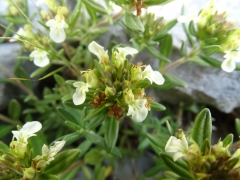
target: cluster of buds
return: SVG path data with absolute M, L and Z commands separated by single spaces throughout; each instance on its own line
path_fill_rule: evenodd
M 183 159 L 189 167 L 191 171 L 190 173 L 197 179 L 227 179 L 231 180 L 240 179 L 240 147 L 232 156 L 230 152 L 230 147 L 232 143 L 227 144 L 223 141 L 219 141 L 216 145 L 206 148 L 203 154 L 198 144 L 194 141 L 190 139 L 189 142 L 184 133 L 180 132 L 182 133 L 176 136 L 171 136 L 167 143 L 165 147 L 165 151 L 173 153 L 173 162 L 180 160 L 178 159 Z
M 143 31 L 145 32 L 139 32 L 134 34 L 135 36 L 134 41 L 138 42 L 138 44 L 146 44 L 153 45 L 154 41 L 157 39 L 158 39 L 159 34 L 163 32 L 162 31 L 166 25 L 166 22 L 165 22 L 163 17 L 162 17 L 155 19 L 155 14 L 151 13 L 146 13 L 146 14 L 141 16 L 140 18 L 145 30 Z
M 143 121 L 146 117 L 151 107 L 150 106 L 149 102 L 153 99 L 145 95 L 144 88 L 153 83 L 160 85 L 164 83 L 164 79 L 159 71 L 153 71 L 150 65 L 146 66 L 139 64 L 135 65 L 129 62 L 126 57 L 128 55 L 133 55 L 139 53 L 136 49 L 129 47 L 119 47 L 113 48 L 112 54 L 111 61 L 110 60 L 107 51 L 105 51 L 103 47 L 93 41 L 88 46 L 89 51 L 96 55 L 100 61 L 95 63 L 95 68 L 84 72 L 83 76 L 87 83 L 79 81 L 74 83 L 73 86 L 76 87 L 76 91 L 73 95 L 73 101 L 75 105 L 79 105 L 84 103 L 87 97 L 93 98 L 89 103 L 93 105 L 93 108 L 98 108 L 104 106 L 108 108 L 108 116 L 114 116 L 118 121 L 125 113 L 127 108 L 127 115 L 132 117 L 132 119 L 138 122 Z
M 27 122 L 20 130 L 16 131 L 12 131 L 13 135 L 13 139 L 10 145 L 10 152 L 1 151 L 0 162 L 0 177 L 4 179 L 34 179 L 38 174 L 42 173 L 47 165 L 53 160 L 55 155 L 64 147 L 65 141 L 56 141 L 54 145 L 49 147 L 44 144 L 42 148 L 42 155 L 39 155 L 32 159 L 32 152 L 28 146 L 28 138 L 32 137 L 37 135 L 33 133 L 38 132 L 42 127 L 41 123 L 37 121 Z
M 16 6 L 17 5 L 20 9 L 24 9 L 25 8 L 24 5 L 25 5 L 23 1 L 21 0 L 16 0 L 15 3 L 15 5 L 13 1 L 9 0 L 8 0 L 8 4 L 9 4 L 8 8 L 6 10 L 6 14 L 9 16 L 14 17 L 16 18 L 20 16 L 21 14 L 20 12 Z
M 205 8 L 201 9 L 200 13 L 196 16 L 197 15 L 185 16 L 178 17 L 178 21 L 182 22 L 191 21 L 191 20 L 197 24 L 198 29 L 194 34 L 199 41 L 201 46 L 207 46 L 216 45 L 220 46 L 219 52 L 224 53 L 224 57 L 225 59 L 222 64 L 222 69 L 227 72 L 232 72 L 236 67 L 236 62 L 240 62 L 240 54 L 239 50 L 240 42 L 240 28 L 236 28 L 236 23 L 228 19 L 226 11 L 221 11 L 216 8 L 214 0 L 210 0 L 209 4 Z

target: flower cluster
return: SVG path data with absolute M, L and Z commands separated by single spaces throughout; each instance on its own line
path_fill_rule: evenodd
M 186 161 L 193 174 L 194 174 L 196 179 L 221 179 L 223 176 L 226 179 L 240 179 L 240 155 L 239 157 L 240 152 L 240 148 L 231 156 L 230 149 L 231 143 L 227 144 L 224 144 L 224 141 L 220 141 L 215 145 L 211 147 L 206 151 L 202 153 L 197 143 L 192 140 L 187 140 L 184 133 L 182 133 L 179 138 L 174 137 L 176 136 L 171 136 L 167 143 L 165 147 L 165 151 L 168 152 L 173 153 L 173 160 L 174 162 L 182 158 L 185 162 Z
M 164 83 L 164 79 L 160 72 L 152 70 L 151 65 L 145 66 L 140 64 L 136 65 L 129 63 L 126 58 L 127 54 L 132 56 L 138 52 L 136 49 L 129 47 L 118 47 L 113 49 L 112 53 L 111 62 L 110 60 L 107 51 L 105 51 L 103 47 L 93 41 L 88 47 L 89 51 L 96 55 L 99 59 L 99 63 L 96 61 L 94 69 L 86 71 L 83 75 L 87 82 L 76 81 L 73 85 L 77 89 L 73 95 L 73 102 L 76 106 L 84 103 L 86 99 L 87 95 L 94 98 L 89 102 L 95 108 L 102 106 L 108 107 L 108 115 L 113 116 L 117 119 L 120 119 L 124 114 L 127 108 L 127 116 L 131 116 L 133 120 L 139 122 L 143 121 L 146 117 L 151 107 L 149 103 L 152 99 L 145 95 L 144 88 L 153 83 L 160 85 Z
M 55 155 L 64 147 L 65 141 L 56 141 L 54 145 L 49 147 L 44 144 L 42 148 L 42 155 L 39 155 L 32 159 L 31 151 L 28 146 L 28 138 L 36 135 L 35 133 L 39 131 L 42 127 L 41 123 L 37 121 L 31 121 L 33 122 L 28 122 L 24 125 L 23 125 L 21 129 L 17 131 L 12 131 L 13 135 L 13 139 L 10 145 L 10 153 L 5 152 L 1 152 L 0 161 L 0 177 L 4 179 L 34 179 L 38 173 L 42 173 L 47 165 L 53 160 Z
M 199 41 L 202 47 L 216 45 L 220 46 L 219 52 L 224 53 L 224 60 L 221 66 L 222 69 L 227 72 L 233 72 L 236 66 L 236 63 L 240 61 L 240 55 L 239 51 L 240 41 L 240 28 L 236 28 L 236 23 L 228 19 L 226 11 L 220 11 L 215 5 L 215 0 L 210 0 L 209 4 L 200 11 L 198 15 L 192 15 L 180 16 L 178 19 L 179 22 L 183 22 L 192 21 L 197 24 L 197 30 L 194 34 Z

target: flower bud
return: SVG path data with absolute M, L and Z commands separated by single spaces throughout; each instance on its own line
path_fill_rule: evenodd
M 105 90 L 105 94 L 107 97 L 112 96 L 114 96 L 116 93 L 116 89 L 111 87 L 106 86 Z
M 97 74 L 96 69 L 92 70 L 87 71 L 85 74 L 84 73 L 87 82 L 89 86 L 89 87 L 93 88 L 97 88 L 101 85 L 99 85 L 99 80 Z
M 123 98 L 125 103 L 128 104 L 130 104 L 133 100 L 134 102 L 134 96 L 131 89 L 128 88 L 124 90 L 123 93 Z
M 27 152 L 27 144 L 25 143 L 20 142 L 16 141 L 12 141 L 10 144 L 10 150 L 11 154 L 12 154 L 17 157 L 23 159 L 24 157 L 25 152 Z
M 27 168 L 24 170 L 23 179 L 34 179 L 35 175 L 36 177 L 36 172 L 34 168 L 32 167 L 28 168 Z
M 142 80 L 142 70 L 140 66 L 133 66 L 131 69 L 131 79 L 130 77 L 131 81 L 137 81 Z

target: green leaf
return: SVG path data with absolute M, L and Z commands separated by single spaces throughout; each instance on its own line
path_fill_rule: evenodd
M 171 21 L 166 24 L 163 29 L 156 34 L 154 38 L 154 40 L 159 40 L 165 36 L 168 32 L 168 31 L 174 27 L 178 22 L 177 19 L 175 19 Z
M 163 5 L 173 1 L 174 0 L 144 0 L 144 2 L 143 3 L 148 6 Z
M 208 155 L 211 150 L 211 145 L 208 139 L 205 139 L 203 142 L 201 149 L 201 151 L 202 151 L 204 155 Z
M 153 84 L 152 86 L 155 88 L 160 89 L 169 89 L 176 86 L 181 87 L 187 87 L 187 84 L 186 83 L 175 76 L 169 73 L 164 73 L 163 76 L 165 80 L 164 84 L 160 86 L 158 85 Z
M 20 103 L 15 99 L 12 99 L 8 105 L 8 113 L 11 118 L 15 120 L 18 120 L 20 117 L 22 110 Z
M 90 150 L 85 156 L 84 159 L 85 163 L 89 164 L 94 165 L 101 163 L 104 158 L 104 155 L 101 150 L 95 149 Z
M 145 46 L 147 50 L 148 50 L 150 54 L 157 58 L 161 61 L 170 62 L 170 60 L 166 57 L 159 52 L 161 51 L 158 51 L 155 47 L 149 46 Z
M 81 151 L 78 158 L 80 158 L 85 155 L 86 152 L 88 151 L 92 144 L 90 141 L 86 140 L 80 144 L 77 148 L 81 150 Z
M 83 121 L 87 121 L 93 118 L 99 117 L 103 114 L 106 113 L 107 109 L 108 108 L 104 105 L 102 105 L 102 106 L 95 109 L 83 119 L 85 120 Z
M 228 167 L 228 169 L 234 169 L 234 166 L 238 163 L 239 159 L 239 157 L 234 157 L 236 158 L 232 158 L 227 161 L 225 165 L 225 167 Z
M 99 3 L 93 0 L 82 0 L 82 1 L 85 5 L 87 7 L 90 9 L 91 9 L 101 14 L 107 14 L 107 10 Z
M 239 119 L 235 119 L 235 126 L 237 135 L 240 136 L 240 120 Z
M 152 143 L 156 146 L 162 149 L 164 149 L 165 145 L 165 144 L 161 138 L 154 136 L 150 134 L 147 134 L 147 137 L 151 142 Z
M 221 70 L 221 66 L 222 62 L 221 60 L 218 60 L 214 58 L 204 55 L 199 55 L 199 57 L 214 67 L 220 68 Z M 238 64 L 236 64 L 236 66 L 235 70 L 239 71 L 240 69 L 240 65 Z
M 66 141 L 65 146 L 66 146 L 73 143 L 74 142 L 78 140 L 82 137 L 82 134 L 78 133 L 79 132 L 75 132 L 64 136 L 63 140 L 65 140 Z
M 46 167 L 45 172 L 45 173 L 57 175 L 63 172 L 71 166 L 77 159 L 80 153 L 80 150 L 78 149 L 69 149 L 71 150 L 67 150 L 60 153 L 55 156 L 53 161 L 49 162 L 51 163 Z
M 57 74 L 54 74 L 54 78 L 58 85 L 61 86 L 64 84 L 65 84 L 65 79 L 61 76 Z
M 225 147 L 229 145 L 230 143 L 230 147 L 232 145 L 234 136 L 233 134 L 229 134 L 224 138 L 223 143 L 223 147 Z
M 107 118 L 107 114 L 103 113 L 105 114 L 103 114 L 97 117 L 90 120 L 86 126 L 87 129 L 90 130 L 94 129 L 100 125 L 101 125 L 103 121 Z
M 65 171 L 65 172 L 60 174 L 59 179 L 60 180 L 73 180 L 76 176 L 79 171 L 79 168 L 81 167 L 77 166 L 76 167 L 70 170 Z
M 82 4 L 81 1 L 77 1 L 77 3 L 73 11 L 70 15 L 70 19 L 69 28 L 72 29 L 75 25 L 78 19 L 80 14 L 81 4 Z
M 1 138 L 11 133 L 9 132 L 16 126 L 8 125 L 1 125 L 0 128 L 0 138 Z
M 81 129 L 82 128 L 78 125 L 70 121 L 65 121 L 65 124 L 69 127 L 75 131 L 77 131 Z
M 192 34 L 190 35 L 197 36 L 197 33 L 194 26 L 194 22 L 192 20 L 189 24 L 189 32 Z
M 50 64 L 44 67 L 39 68 L 30 74 L 30 77 L 33 78 L 44 73 L 49 69 L 51 65 Z
M 191 173 L 190 169 L 189 168 L 186 164 L 184 166 L 183 163 L 180 161 L 178 161 L 174 162 L 172 157 L 169 154 L 165 153 L 160 153 L 160 157 L 161 157 L 165 164 L 166 165 L 167 165 L 169 169 L 180 176 L 180 177 L 185 178 L 188 180 L 195 180 L 195 179 Z
M 9 152 L 10 150 L 8 146 L 4 143 L 1 141 L 0 142 L 0 150 L 4 151 L 5 152 Z
M 180 49 L 180 53 L 182 56 L 187 57 L 188 53 L 187 55 L 187 50 L 185 41 L 182 41 L 181 48 Z
M 125 16 L 125 21 L 122 22 L 130 29 L 130 30 L 140 32 L 138 31 L 143 32 L 145 31 L 145 29 L 141 21 L 138 17 L 131 13 L 126 13 Z
M 106 145 L 108 151 L 111 152 L 116 143 L 118 137 L 119 125 L 119 121 L 118 121 L 113 117 L 109 117 L 111 118 L 106 119 L 105 124 L 105 130 L 104 137 Z
M 101 137 L 92 131 L 87 131 L 89 132 L 86 132 L 85 136 L 87 140 L 91 142 L 96 144 L 100 142 L 101 141 Z
M 172 137 L 173 135 L 174 137 L 174 131 L 168 121 L 166 121 L 166 124 L 168 131 Z
M 28 140 L 29 143 L 33 149 L 33 155 L 34 157 L 38 155 L 41 155 L 42 153 L 42 148 L 44 144 L 47 144 L 44 134 L 41 131 L 37 133 L 37 136 L 30 137 Z
M 182 24 L 185 34 L 186 33 L 187 38 L 189 43 L 191 46 L 192 47 L 194 47 L 194 41 L 185 23 Z
M 40 174 L 37 178 L 37 180 L 58 180 L 58 176 L 50 174 L 44 173 Z
M 168 58 L 170 57 L 172 50 L 172 44 L 173 42 L 172 35 L 168 34 L 165 36 L 164 37 L 162 41 L 161 40 L 160 52 L 162 55 Z
M 1 36 L 4 37 L 10 37 L 12 32 L 11 29 L 13 29 L 14 24 L 13 23 L 9 23 L 9 25 L 7 26 L 5 31 L 3 35 Z M 0 39 L 0 45 L 4 40 L 5 39 Z
M 38 80 L 42 80 L 51 76 L 55 74 L 60 71 L 61 71 L 66 67 L 62 66 L 64 67 L 61 67 L 49 73 L 43 77 L 42 77 Z
M 156 111 L 161 111 L 166 110 L 166 107 L 159 103 L 155 101 L 150 101 L 151 110 Z
M 99 74 L 103 76 L 103 72 L 100 64 L 99 61 L 95 60 L 94 61 L 94 65 L 96 69 L 98 72 L 99 73 L 101 73 Z
M 57 110 L 60 115 L 67 121 L 72 121 L 70 122 L 78 124 L 78 122 L 72 114 L 68 111 L 62 108 L 58 107 Z
M 221 49 L 221 46 L 217 45 L 208 45 L 210 46 L 205 46 L 201 47 L 201 48 L 205 54 L 209 56 L 217 52 Z
M 163 163 L 160 163 L 156 165 L 148 170 L 147 171 L 145 174 L 146 177 L 151 177 L 157 174 L 163 170 L 165 166 Z
M 205 108 L 199 113 L 195 119 L 195 122 L 193 128 L 192 134 L 192 138 L 198 145 L 201 149 L 203 143 L 205 139 L 208 139 L 210 144 L 211 144 L 211 139 L 212 127 L 212 123 L 211 114 L 209 110 L 210 109 Z

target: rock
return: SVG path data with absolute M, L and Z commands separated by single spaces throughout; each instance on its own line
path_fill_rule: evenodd
M 0 74 L 0 78 L 5 78 L 7 79 L 13 75 L 14 67 L 16 63 L 18 57 L 21 50 L 21 46 L 19 44 L 15 43 L 2 43 L 4 44 L 0 44 L 0 64 L 1 68 Z M 5 84 L 1 83 L 0 86 L 0 110 L 4 109 L 12 98 L 18 98 L 21 91 L 18 90 L 20 89 L 11 84 Z M 23 67 L 29 74 L 36 69 L 32 62 L 28 61 L 24 61 L 23 63 Z M 1 69 L 4 68 L 6 72 L 4 72 L 5 71 Z M 7 76 L 6 71 L 8 73 L 10 73 Z M 36 81 L 34 84 L 35 87 L 36 83 Z
M 206 104 L 215 107 L 221 111 L 226 113 L 230 113 L 234 108 L 240 107 L 240 94 L 239 96 L 240 88 L 240 72 L 236 71 L 231 73 L 226 73 L 220 69 L 208 67 L 202 67 L 192 63 L 186 63 L 174 68 L 169 70 L 168 72 L 174 75 L 187 83 L 187 88 L 178 87 L 168 90 L 161 90 L 160 92 L 155 90 L 156 95 L 162 100 L 172 103 L 187 102 L 194 102 Z

